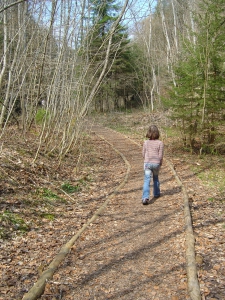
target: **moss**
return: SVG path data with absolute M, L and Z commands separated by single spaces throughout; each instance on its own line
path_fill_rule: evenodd
M 21 216 L 18 215 L 9 211 L 4 211 L 4 212 L 0 214 L 0 221 L 1 225 L 0 230 L 0 237 L 3 238 L 7 237 L 9 234 L 9 232 L 18 231 L 21 233 L 27 232 L 29 230 L 29 226 L 26 223 Z

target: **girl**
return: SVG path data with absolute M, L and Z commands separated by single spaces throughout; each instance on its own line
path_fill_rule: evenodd
M 161 197 L 160 196 L 160 187 L 159 178 L 158 178 L 160 166 L 162 165 L 163 159 L 163 153 L 164 147 L 163 142 L 159 140 L 159 131 L 156 125 L 151 125 L 148 130 L 146 137 L 149 139 L 144 142 L 143 147 L 144 169 L 144 182 L 143 189 L 142 202 L 144 205 L 148 204 L 150 193 L 150 186 L 151 174 L 153 178 L 153 194 L 155 198 Z

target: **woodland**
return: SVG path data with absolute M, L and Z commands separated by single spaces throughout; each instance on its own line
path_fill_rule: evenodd
M 19 127 L 25 137 L 33 126 L 39 125 L 38 146 L 34 161 L 43 147 L 46 153 L 57 152 L 60 160 L 69 151 L 78 145 L 82 132 L 82 126 L 85 116 L 92 113 L 129 109 L 133 107 L 143 107 L 150 112 L 158 110 L 171 110 L 171 115 L 182 137 L 184 146 L 193 150 L 197 147 L 200 152 L 224 152 L 223 132 L 221 128 L 224 123 L 224 28 L 225 24 L 224 13 L 224 1 L 195 0 L 185 1 L 126 1 L 120 4 L 113 0 L 107 1 L 84 0 L 78 1 L 67 0 L 63 1 L 5 1 L 1 2 L 0 44 L 1 49 L 0 98 L 0 122 L 2 138 L 12 123 Z
M 60 211 L 64 205 L 68 205 L 68 214 L 78 194 L 85 197 L 87 185 L 89 194 L 97 193 L 95 180 L 99 180 L 96 170 L 104 167 L 103 157 L 104 147 L 99 155 L 89 143 L 91 125 L 97 123 L 123 133 L 133 138 L 140 144 L 144 138 L 146 129 L 151 122 L 158 125 L 165 143 L 168 143 L 168 156 L 175 160 L 180 168 L 183 168 L 182 162 L 190 167 L 202 182 L 213 191 L 208 197 L 210 212 L 220 211 L 220 221 L 223 225 L 221 231 L 224 232 L 224 207 L 225 184 L 224 167 L 225 141 L 225 0 L 123 0 L 0 0 L 0 204 L 0 226 L 1 258 L 6 259 L 5 252 L 9 243 L 27 235 L 32 237 L 32 223 L 44 232 L 56 218 L 58 206 Z M 6 295 L 15 283 L 12 274 L 1 273 L 4 282 L 8 282 L 0 295 L 0 299 L 18 299 Z M 223 299 L 212 296 L 208 289 L 203 299 Z M 81 222 L 89 214 L 85 207 L 82 211 Z M 18 266 L 20 262 L 20 247 L 18 242 L 17 255 Z M 98 145 L 101 143 L 91 136 L 93 144 Z M 43 266 L 39 266 L 38 272 L 43 270 Z

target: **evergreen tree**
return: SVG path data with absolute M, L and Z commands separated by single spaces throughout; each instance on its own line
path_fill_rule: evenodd
M 212 0 L 204 0 L 199 7 L 199 10 L 195 20 L 199 32 L 193 32 L 196 36 L 196 44 L 191 44 L 186 40 L 184 44 L 184 50 L 182 54 L 182 58 L 176 71 L 177 78 L 176 79 L 177 85 L 172 92 L 171 103 L 174 110 L 174 118 L 180 121 L 181 129 L 185 141 L 192 149 L 196 139 L 200 144 L 200 152 L 214 148 L 219 136 L 219 126 L 224 122 L 222 113 L 225 108 L 225 98 L 224 81 L 225 83 L 224 64 L 225 59 L 224 50 L 224 31 L 225 27 L 224 14 L 225 2 L 220 0 L 216 3 Z
M 129 42 L 127 28 L 119 24 L 112 40 L 112 45 L 108 67 L 108 71 L 103 81 L 95 98 L 95 109 L 100 111 L 113 109 L 119 107 L 118 98 L 122 96 L 125 100 L 128 93 L 130 81 L 128 74 L 131 74 L 133 70 L 131 66 L 131 51 L 129 47 Z M 91 0 L 92 6 L 92 16 L 93 28 L 89 50 L 89 58 L 93 67 L 93 71 L 97 76 L 99 71 L 100 73 L 102 63 L 105 57 L 107 45 L 107 35 L 113 23 L 117 18 L 120 7 L 114 0 L 95 1 Z

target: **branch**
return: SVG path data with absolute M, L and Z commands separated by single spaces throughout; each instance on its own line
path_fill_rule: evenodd
M 106 52 L 105 60 L 103 63 L 103 65 L 101 73 L 98 78 L 96 83 L 91 91 L 91 92 L 79 115 L 81 118 L 85 116 L 86 115 L 88 106 L 89 106 L 93 99 L 106 73 L 107 68 L 109 60 L 110 52 L 112 44 L 112 39 L 117 27 L 121 20 L 124 14 L 129 2 L 129 0 L 126 0 L 123 7 L 121 12 L 110 30 L 108 40 L 108 44 Z
M 11 111 L 11 115 L 15 120 L 16 121 L 18 128 L 19 126 L 19 121 L 18 120 L 12 112 Z M 9 108 L 7 107 L 6 106 L 0 98 L 0 104 L 5 107 L 5 109 L 9 111 Z
M 0 13 L 1 13 L 5 10 L 13 6 L 26 1 L 28 0 L 19 0 L 17 1 L 12 3 L 4 7 L 5 8 L 0 9 Z

